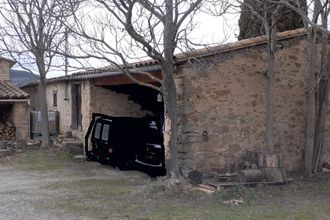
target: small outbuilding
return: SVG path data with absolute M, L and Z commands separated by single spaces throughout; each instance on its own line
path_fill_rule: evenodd
M 11 67 L 16 63 L 11 60 L 6 58 L 0 57 L 0 141 L 9 140 L 24 140 L 29 138 L 30 126 L 30 116 L 29 95 L 17 87 L 10 83 L 9 78 L 9 71 Z

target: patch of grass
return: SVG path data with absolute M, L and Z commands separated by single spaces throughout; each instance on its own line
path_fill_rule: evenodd
M 252 188 L 250 188 L 243 186 L 238 185 L 228 189 L 217 192 L 217 194 L 216 194 L 218 198 L 219 199 L 223 201 L 226 200 L 242 198 L 250 198 L 248 199 L 254 198 L 255 194 L 255 190 Z
M 204 213 L 202 211 L 199 207 L 194 206 L 182 203 L 162 203 L 164 204 L 159 204 L 155 207 L 152 207 L 152 211 L 148 217 L 151 219 L 156 219 L 154 220 L 163 219 L 201 219 Z
M 136 203 L 137 206 L 132 205 L 131 202 L 137 199 L 134 194 L 137 190 L 137 186 L 126 178 L 117 178 L 107 179 L 93 178 L 91 179 L 81 179 L 70 181 L 59 181 L 48 184 L 41 188 L 54 196 L 49 197 L 47 201 L 38 202 L 34 204 L 35 207 L 42 210 L 61 210 L 62 213 L 69 213 L 90 219 L 106 219 L 107 215 L 112 217 L 108 219 L 115 219 L 113 218 L 122 219 L 129 213 L 134 213 L 138 208 L 139 203 Z
M 193 203 L 186 203 L 182 202 L 176 203 L 170 203 L 172 202 L 158 204 L 154 207 L 151 207 L 152 211 L 147 217 L 150 219 L 212 219 L 235 220 L 258 219 L 262 220 L 267 219 L 278 219 L 280 220 L 285 219 L 286 213 L 277 207 L 273 207 L 268 209 L 265 207 L 258 207 L 260 206 L 253 207 L 245 205 L 235 206 L 231 206 L 212 203 L 210 200 L 204 203 L 199 203 L 197 200 Z
M 324 219 L 330 219 L 330 205 L 324 204 L 326 205 L 318 204 L 311 204 L 308 206 L 300 207 L 296 209 L 290 210 L 293 212 L 291 213 L 292 217 L 292 218 L 289 219 L 300 220 L 305 220 Z
M 48 207 L 43 206 L 42 209 L 53 210 L 61 210 L 66 213 L 74 213 L 75 215 L 87 217 L 91 219 L 189 219 L 193 219 L 256 220 L 273 219 L 277 220 L 288 219 L 330 219 L 330 208 L 327 204 L 327 198 L 320 197 L 319 193 L 314 193 L 314 199 L 308 200 L 300 198 L 303 194 L 299 196 L 291 194 L 290 190 L 285 188 L 280 190 L 276 196 L 272 197 L 264 196 L 273 190 L 277 191 L 279 189 L 272 187 L 262 189 L 240 188 L 234 188 L 211 195 L 196 193 L 185 188 L 178 187 L 168 188 L 160 187 L 161 184 L 148 184 L 147 186 L 135 185 L 123 177 L 113 179 L 88 179 L 65 182 L 51 183 L 44 188 L 47 190 L 53 190 L 59 192 L 63 189 L 67 190 L 61 195 L 50 198 L 50 202 L 43 202 Z M 243 197 L 244 203 L 238 206 L 222 204 L 224 200 L 237 199 Z M 248 201 L 247 201 L 252 194 L 257 195 Z M 149 188 L 149 194 L 145 188 Z
M 116 178 L 112 179 L 97 179 L 83 179 L 71 181 L 64 181 L 54 182 L 44 186 L 44 190 L 51 190 L 55 191 L 61 190 L 72 191 L 77 191 L 81 194 L 84 194 L 88 196 L 93 195 L 102 195 L 103 197 L 111 195 L 127 193 L 131 192 L 131 187 L 134 187 L 125 179 Z
M 293 215 L 293 219 L 296 220 L 311 220 L 316 219 L 316 218 L 315 214 L 310 212 L 311 211 L 302 211 L 300 212 L 299 212 Z
M 49 171 L 57 169 L 65 168 L 66 162 L 72 160 L 72 159 L 71 155 L 66 151 L 62 150 L 47 149 L 43 150 L 37 149 L 39 150 L 30 150 L 23 153 L 12 163 L 15 167 L 25 170 Z
M 298 181 L 293 184 L 281 186 L 260 186 L 253 188 L 241 186 L 225 189 L 210 195 L 182 185 L 174 185 L 170 187 L 161 181 L 148 181 L 144 175 L 138 175 L 133 172 L 112 172 L 103 167 L 99 170 L 100 166 L 94 166 L 87 163 L 83 166 L 72 166 L 68 169 L 67 165 L 73 164 L 69 155 L 62 151 L 32 151 L 27 153 L 19 160 L 15 161 L 15 166 L 21 169 L 36 170 L 50 170 L 59 169 L 54 173 L 62 175 L 52 183 L 48 182 L 40 188 L 40 193 L 45 193 L 42 199 L 33 201 L 35 208 L 39 210 L 66 216 L 73 216 L 83 219 L 161 219 L 193 219 L 256 220 L 273 219 L 277 220 L 287 219 L 291 220 L 318 219 L 330 219 L 330 189 L 329 184 L 330 176 L 323 176 L 314 181 Z M 245 202 L 237 206 L 224 204 L 224 200 L 241 199 Z M 82 168 L 91 171 L 97 170 L 96 176 L 83 173 L 77 174 Z M 106 171 L 103 176 L 103 169 Z
M 102 206 L 96 205 L 94 205 L 100 202 L 99 200 L 95 200 L 93 201 L 87 198 L 85 199 L 78 198 L 74 196 L 70 197 L 72 198 L 65 198 L 53 200 L 46 200 L 41 203 L 37 203 L 37 202 L 34 203 L 34 207 L 39 210 L 50 210 L 54 212 L 55 213 L 67 214 L 75 216 L 79 216 L 82 219 L 101 219 L 103 215 L 104 211 Z

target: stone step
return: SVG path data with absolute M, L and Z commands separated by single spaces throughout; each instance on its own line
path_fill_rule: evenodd
M 83 153 L 83 142 L 82 142 L 78 140 L 66 140 L 64 139 L 62 143 L 61 143 L 63 148 L 69 150 L 70 153 L 74 155 L 82 155 Z

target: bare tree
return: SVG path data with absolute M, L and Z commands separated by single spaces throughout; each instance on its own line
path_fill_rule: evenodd
M 307 31 L 307 38 L 309 54 L 308 84 L 307 88 L 308 92 L 307 122 L 306 135 L 305 156 L 304 154 L 306 172 L 309 176 L 318 171 L 320 160 L 320 154 L 322 150 L 324 140 L 323 137 L 327 108 L 328 108 L 329 78 L 329 48 L 328 41 L 330 32 L 329 29 L 328 24 L 330 8 L 330 0 L 312 0 L 307 7 L 298 0 L 268 0 L 274 4 L 281 4 L 293 10 L 299 14 Z M 317 59 L 318 55 L 318 51 L 317 47 L 318 41 L 318 37 L 322 45 L 322 47 L 320 59 Z M 321 39 L 317 36 L 321 33 Z
M 163 1 L 143 0 L 96 0 L 93 9 L 97 11 L 97 16 L 91 16 L 86 11 L 86 6 L 82 16 L 77 16 L 75 25 L 69 29 L 74 33 L 79 45 L 74 45 L 81 48 L 80 56 L 72 53 L 68 56 L 74 57 L 87 58 L 95 58 L 103 60 L 115 66 L 126 74 L 131 79 L 138 84 L 156 89 L 163 95 L 165 116 L 164 131 L 165 160 L 167 172 L 167 176 L 176 179 L 180 177 L 178 170 L 177 151 L 176 147 L 177 141 L 177 94 L 173 71 L 174 71 L 174 53 L 176 49 L 187 42 L 187 34 L 191 31 L 194 26 L 192 20 L 195 14 L 201 7 L 203 0 L 190 0 L 186 1 L 168 0 Z M 128 63 L 133 58 L 138 58 L 143 59 L 148 57 L 155 60 L 159 63 L 162 75 L 162 79 L 157 78 L 148 73 L 135 68 L 131 69 Z M 161 85 L 160 87 L 139 81 L 135 77 L 135 73 L 146 74 Z M 228 1 L 214 1 L 213 3 L 222 8 Z M 87 26 L 83 19 L 93 20 L 94 26 Z
M 306 1 L 296 0 L 262 0 L 275 7 L 284 7 L 293 11 L 299 16 L 304 25 L 308 34 L 307 39 L 309 51 L 309 61 L 308 96 L 307 121 L 305 155 L 305 168 L 308 175 L 312 175 L 318 171 L 320 163 L 320 156 L 324 142 L 323 138 L 326 115 L 328 106 L 329 80 L 329 65 L 330 65 L 328 40 L 329 36 L 328 22 L 329 16 L 330 1 L 326 0 L 317 0 L 309 1 L 307 6 Z M 271 130 L 269 126 L 271 126 L 271 115 L 268 107 L 267 112 L 267 139 L 270 140 Z M 322 46 L 320 60 L 317 59 L 318 55 L 317 43 L 318 33 L 322 33 L 320 40 Z M 269 49 L 271 49 L 275 41 L 270 40 L 272 35 L 267 35 L 267 29 L 266 27 L 265 32 L 268 39 L 268 43 Z M 260 1 L 253 1 L 253 4 L 249 4 L 249 1 L 245 1 L 245 5 L 252 9 Z M 262 21 L 262 19 L 258 13 L 258 10 L 254 10 L 253 15 L 257 17 Z M 270 59 L 274 58 L 272 50 L 267 50 Z M 271 18 L 267 18 L 271 21 L 273 21 L 273 15 L 277 10 L 272 9 Z M 264 21 L 261 26 L 267 27 L 266 21 Z M 272 62 L 269 62 L 269 71 L 273 65 Z M 269 107 L 269 94 L 267 97 L 267 104 Z M 268 79 L 268 89 L 270 85 L 271 80 Z M 269 140 L 266 145 L 269 146 Z M 264 9 L 266 12 L 268 9 Z
M 305 153 L 305 168 L 306 172 L 309 176 L 318 172 L 320 160 L 320 154 L 322 150 L 324 140 L 323 139 L 324 129 L 326 116 L 328 105 L 329 81 L 330 71 L 329 67 L 330 63 L 329 50 L 329 45 L 328 41 L 330 32 L 329 29 L 328 24 L 330 9 L 330 0 L 316 0 L 310 1 L 309 14 L 302 13 L 304 9 L 296 0 L 279 0 L 274 2 L 282 4 L 293 9 L 300 15 L 304 22 L 304 24 L 308 34 L 307 38 L 309 51 L 309 61 L 308 96 L 307 123 Z M 317 55 L 318 51 L 317 47 L 318 39 L 319 38 L 322 46 L 320 59 L 317 59 Z M 321 33 L 321 39 L 317 36 Z
M 281 4 L 275 4 L 270 2 L 266 0 L 256 0 L 252 1 L 238 1 L 241 5 L 242 12 L 244 16 L 248 14 L 253 18 L 258 19 L 254 22 L 257 27 L 252 27 L 251 30 L 252 31 L 251 35 L 258 33 L 265 33 L 267 41 L 268 66 L 266 75 L 267 79 L 266 94 L 266 135 L 265 139 L 266 143 L 266 149 L 268 153 L 274 153 L 273 130 L 274 119 L 273 112 L 273 92 L 276 64 L 277 26 L 283 17 L 286 12 Z M 240 30 L 241 37 L 248 35 L 246 28 Z M 256 30 L 260 28 L 263 30 Z
M 64 27 L 63 23 L 70 17 L 77 6 L 76 2 L 72 0 L 67 1 L 63 0 L 3 0 L 1 3 L 0 13 L 2 20 L 0 27 L 0 38 L 3 48 L 20 66 L 29 71 L 36 69 L 40 75 L 39 92 L 39 100 L 41 111 L 42 129 L 42 146 L 49 146 L 49 132 L 46 93 L 46 75 L 51 68 L 56 62 L 56 52 L 61 46 L 64 40 Z
M 323 31 L 322 33 L 321 42 L 322 47 L 321 51 L 320 66 L 320 70 L 317 79 L 318 84 L 317 88 L 316 97 L 317 102 L 316 103 L 316 116 L 317 118 L 315 128 L 315 134 L 316 132 L 315 138 L 312 163 L 313 165 L 312 169 L 314 173 L 318 172 L 320 164 L 320 157 L 324 142 L 324 132 L 326 117 L 328 109 L 328 99 L 330 87 L 329 76 L 330 78 L 330 55 L 329 38 L 329 34 Z M 330 9 L 330 0 L 327 5 L 323 5 L 322 9 L 320 13 L 321 19 L 321 25 L 324 29 L 328 30 L 328 24 Z
M 314 5 L 313 18 L 310 20 L 304 19 L 307 21 L 312 21 L 305 25 L 309 25 L 308 30 L 309 52 L 309 70 L 308 93 L 308 115 L 306 140 L 305 155 L 305 168 L 308 175 L 318 172 L 320 159 L 320 155 L 323 145 L 324 140 L 323 139 L 324 130 L 326 115 L 328 107 L 329 79 L 329 47 L 328 43 L 329 35 L 329 31 L 327 34 L 330 8 L 330 1 L 323 2 L 320 0 L 315 0 Z M 320 43 L 321 42 L 322 47 L 320 59 L 318 61 L 316 55 L 318 50 L 317 47 L 317 35 L 318 30 L 322 31 Z M 319 29 L 317 25 L 319 20 L 321 24 Z M 315 68 L 319 65 L 319 70 Z M 315 24 L 311 26 L 311 22 Z

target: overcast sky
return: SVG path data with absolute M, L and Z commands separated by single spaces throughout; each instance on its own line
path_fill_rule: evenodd
M 238 12 L 234 13 L 235 12 L 225 13 L 224 15 L 216 17 L 201 12 L 195 15 L 194 20 L 196 27 L 189 36 L 189 39 L 195 43 L 199 44 L 208 45 L 217 45 L 225 43 L 237 41 L 238 29 L 238 22 L 239 14 Z M 64 71 L 53 72 L 48 72 L 47 76 L 48 78 L 57 76 L 64 75 Z M 96 60 L 95 59 L 90 65 L 92 67 L 99 67 L 107 65 Z M 12 68 L 19 69 L 18 64 Z M 75 62 L 72 59 L 71 63 Z
M 193 17 L 194 27 L 191 33 L 188 30 L 189 40 L 197 45 L 199 44 L 211 46 L 236 41 L 236 38 L 238 30 L 238 21 L 239 13 L 226 13 L 220 16 L 214 16 L 200 11 Z M 106 10 L 103 8 L 98 8 L 87 4 L 82 7 L 80 11 L 82 16 L 81 18 L 89 18 L 90 15 L 99 19 L 102 19 L 102 10 Z M 100 60 L 95 58 L 88 61 L 88 65 L 83 66 L 94 68 L 103 67 L 110 64 L 104 61 L 102 63 Z M 96 24 L 102 24 L 95 20 L 91 19 L 83 26 L 89 29 L 94 29 L 95 33 L 101 33 L 102 38 L 102 32 Z M 133 54 L 133 59 L 129 58 L 128 62 L 143 60 L 148 59 L 144 54 L 140 54 L 137 50 L 136 55 Z M 64 70 L 59 71 L 51 71 L 47 73 L 47 78 L 55 77 L 64 75 Z M 108 44 L 113 44 L 113 36 L 112 32 L 106 30 L 104 33 Z M 78 40 L 79 45 L 86 45 L 86 47 L 78 52 L 79 56 L 84 51 L 88 51 L 90 47 L 89 46 L 90 41 L 83 42 Z M 29 64 L 27 63 L 23 65 L 35 72 L 37 70 L 34 63 Z M 57 58 L 53 60 L 57 63 L 54 65 L 62 65 L 64 62 L 64 58 Z M 78 66 L 76 60 L 69 60 L 71 66 Z M 74 42 L 69 39 L 71 47 L 70 50 L 75 50 Z M 179 53 L 188 49 L 184 49 L 184 45 L 180 45 L 182 50 L 177 49 L 176 53 Z M 12 69 L 21 69 L 20 65 L 15 65 Z M 212 5 L 213 9 L 217 10 L 219 8 Z M 161 32 L 159 32 L 159 40 L 161 40 Z M 107 22 L 107 20 L 99 20 L 102 22 Z M 75 68 L 71 73 L 77 71 Z M 207 5 L 203 10 L 207 10 Z M 199 46 L 192 46 L 197 48 Z M 133 50 L 135 54 L 135 47 Z M 185 27 L 185 24 L 181 25 Z
M 203 44 L 209 44 L 211 45 L 232 42 L 237 40 L 238 28 L 238 22 L 239 14 L 229 14 L 224 16 L 218 17 L 208 15 L 204 13 L 199 13 L 201 14 L 196 15 L 196 28 L 190 35 L 192 40 L 196 43 Z M 48 78 L 56 77 L 59 76 L 64 75 L 64 71 L 56 72 L 52 71 L 47 74 Z M 95 63 L 95 66 L 99 66 L 99 63 Z M 19 68 L 15 66 L 14 68 Z
M 196 29 L 191 33 L 190 37 L 193 42 L 203 44 L 208 44 L 212 45 L 236 41 L 238 39 L 236 38 L 238 31 L 238 22 L 239 14 L 233 13 L 235 14 L 227 14 L 224 16 L 215 17 L 204 13 L 200 13 L 196 15 Z M 48 78 L 64 75 L 64 71 L 54 72 L 54 71 L 47 74 Z M 95 67 L 100 66 L 100 63 L 95 63 Z M 14 68 L 19 68 L 15 66 Z M 93 61 L 96 62 L 98 61 Z

